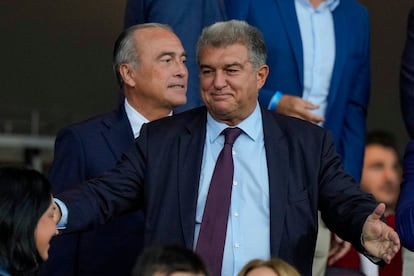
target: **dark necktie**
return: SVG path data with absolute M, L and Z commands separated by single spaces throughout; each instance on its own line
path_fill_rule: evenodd
M 225 139 L 225 143 L 222 150 L 219 155 L 214 169 L 207 197 L 202 220 L 200 231 L 196 248 L 197 253 L 201 255 L 209 268 L 212 276 L 217 276 L 221 275 L 221 271 L 226 234 L 229 210 L 230 206 L 234 167 L 233 165 L 232 148 L 235 140 L 243 131 L 238 128 L 226 128 L 223 132 Z

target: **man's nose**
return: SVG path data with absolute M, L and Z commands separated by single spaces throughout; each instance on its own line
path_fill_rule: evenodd
M 177 69 L 176 76 L 183 77 L 188 76 L 188 70 L 186 65 L 183 61 L 179 60 L 178 62 L 177 60 Z
M 226 76 L 225 75 L 223 71 L 217 70 L 214 77 L 214 85 L 216 89 L 220 89 L 224 88 L 227 84 Z

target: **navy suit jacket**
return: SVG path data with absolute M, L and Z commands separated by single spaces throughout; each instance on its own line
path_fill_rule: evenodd
M 365 145 L 366 123 L 366 111 L 369 99 L 370 83 L 370 43 L 369 20 L 367 10 L 354 0 L 341 0 L 339 6 L 332 12 L 334 25 L 336 50 L 334 66 L 328 98 L 328 103 L 325 118 L 324 127 L 331 130 L 338 152 L 342 158 L 345 170 L 351 174 L 356 180 L 360 180 Z M 303 52 L 300 31 L 295 8 L 294 0 L 261 0 L 259 5 L 255 0 L 225 0 L 228 17 L 244 20 L 262 31 L 268 50 L 268 63 L 270 72 L 265 84 L 259 95 L 261 104 L 267 107 L 276 90 L 282 93 L 302 97 L 303 89 Z
M 404 120 L 409 134 L 412 139 L 414 139 L 414 8 L 412 8 L 409 15 L 408 19 L 407 28 L 407 34 L 405 46 L 402 57 L 401 65 L 400 80 L 400 86 L 401 106 Z
M 414 252 L 414 140 L 411 140 L 408 144 L 406 149 L 404 158 L 403 177 L 403 181 L 401 187 L 399 202 L 398 202 L 395 221 L 397 233 L 399 234 L 401 241 L 401 245 Z
M 203 28 L 217 22 L 225 19 L 224 3 L 220 0 L 128 0 L 126 5 L 124 22 L 125 28 L 129 27 L 136 24 L 151 22 L 157 22 L 166 24 L 172 27 L 174 31 L 180 39 L 187 54 L 187 59 L 186 63 L 189 72 L 187 98 L 187 103 L 175 109 L 176 113 L 203 105 L 200 95 L 199 89 L 198 66 L 196 60 L 196 44 L 199 36 Z
M 174 243 L 193 248 L 196 207 L 201 166 L 206 133 L 206 111 L 205 106 L 170 117 L 151 122 L 143 126 L 140 136 L 136 139 L 135 146 L 123 156 L 115 169 L 101 177 L 88 181 L 87 185 L 80 185 L 79 189 L 55 196 L 67 204 L 69 213 L 67 229 L 74 231 L 104 223 L 113 216 L 126 211 L 143 202 L 145 215 L 145 240 L 147 244 Z M 350 241 L 361 251 L 360 237 L 365 219 L 374 210 L 376 203 L 372 196 L 362 192 L 351 176 L 344 172 L 330 135 L 322 128 L 301 120 L 284 116 L 262 109 L 264 137 L 269 179 L 270 209 L 270 225 L 271 235 L 269 239 L 271 254 L 282 258 L 292 264 L 304 275 L 310 275 L 317 233 L 317 210 L 320 209 L 327 225 L 336 233 Z M 257 229 L 259 236 L 262 229 Z
M 134 141 L 132 130 L 122 103 L 118 110 L 89 120 L 66 127 L 58 133 L 55 145 L 54 159 L 49 172 L 49 178 L 52 184 L 53 192 L 57 193 L 67 190 L 88 179 L 93 178 L 114 167 L 121 154 L 133 145 Z M 116 219 L 110 223 L 92 231 L 75 234 L 57 236 L 52 242 L 49 259 L 46 263 L 45 269 L 49 275 L 86 275 L 112 275 L 129 275 L 138 254 L 143 246 L 143 212 L 135 212 Z

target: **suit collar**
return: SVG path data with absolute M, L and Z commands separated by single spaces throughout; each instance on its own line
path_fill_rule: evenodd
M 179 141 L 179 154 L 178 158 L 179 170 L 180 168 L 178 181 L 179 189 L 179 201 L 181 218 L 186 247 L 192 248 L 194 241 L 195 220 L 198 195 L 198 191 L 202 159 L 206 133 L 206 120 L 207 114 L 205 106 L 175 116 L 185 116 L 189 118 L 185 126 L 186 132 L 178 137 Z
M 281 241 L 281 237 L 283 236 L 284 224 L 288 202 L 290 161 L 289 156 L 290 157 L 288 140 L 283 130 L 278 122 L 278 116 L 266 110 L 262 109 L 262 113 L 264 134 L 264 138 L 267 162 L 268 169 L 269 185 L 270 207 L 270 247 L 272 255 L 277 255 L 280 249 Z
M 121 155 L 133 142 L 134 138 L 131 127 L 124 108 L 122 103 L 118 108 L 118 109 L 111 113 L 102 120 L 103 127 L 101 133 L 107 143 L 108 146 L 116 157 L 118 159 Z
M 125 98 L 124 103 L 124 109 L 127 117 L 129 121 L 135 138 L 139 136 L 140 130 L 143 124 L 147 123 L 150 121 L 148 119 L 130 105 L 127 99 L 128 98 Z
M 278 7 L 277 11 L 279 15 L 283 22 L 284 28 L 286 32 L 288 39 L 290 45 L 293 51 L 297 68 L 299 74 L 300 86 L 303 87 L 303 51 L 302 47 L 300 30 L 297 18 L 295 6 L 295 2 L 286 0 L 275 0 L 276 4 Z
M 334 28 L 335 36 L 335 46 L 336 44 L 335 53 L 335 61 L 332 76 L 330 87 L 330 90 L 328 94 L 328 107 L 325 114 L 330 114 L 330 109 L 333 105 L 331 104 L 334 100 L 338 91 L 340 84 L 341 77 L 343 74 L 345 63 L 346 50 L 344 45 L 347 45 L 347 40 L 349 40 L 348 33 L 348 25 L 346 17 L 346 16 L 340 6 L 332 12 Z

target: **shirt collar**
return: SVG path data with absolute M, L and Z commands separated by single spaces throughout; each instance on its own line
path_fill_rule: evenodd
M 340 3 L 340 0 L 324 0 L 319 6 L 316 10 L 327 9 L 332 12 L 332 10 L 333 12 Z M 308 0 L 295 0 L 295 1 L 308 8 L 314 9 L 310 3 L 310 1 Z
M 149 120 L 147 119 L 140 113 L 131 106 L 128 102 L 126 98 L 125 97 L 124 105 L 126 113 L 132 129 L 134 136 L 135 139 L 139 136 L 140 130 L 143 124 L 149 122 Z
M 262 126 L 262 117 L 259 104 L 257 103 L 255 108 L 253 112 L 245 119 L 234 127 L 239 127 L 248 137 L 254 141 L 257 141 L 263 132 L 263 128 L 258 126 Z M 209 135 L 208 140 L 212 143 L 218 138 L 223 130 L 229 126 L 223 123 L 217 121 L 207 112 L 207 126 Z
M 134 138 L 137 138 L 139 136 L 142 125 L 149 122 L 150 121 L 146 118 L 139 112 L 131 106 L 126 98 L 125 97 L 124 107 L 129 121 L 134 135 Z M 167 115 L 169 116 L 173 115 L 173 111 L 172 111 Z

